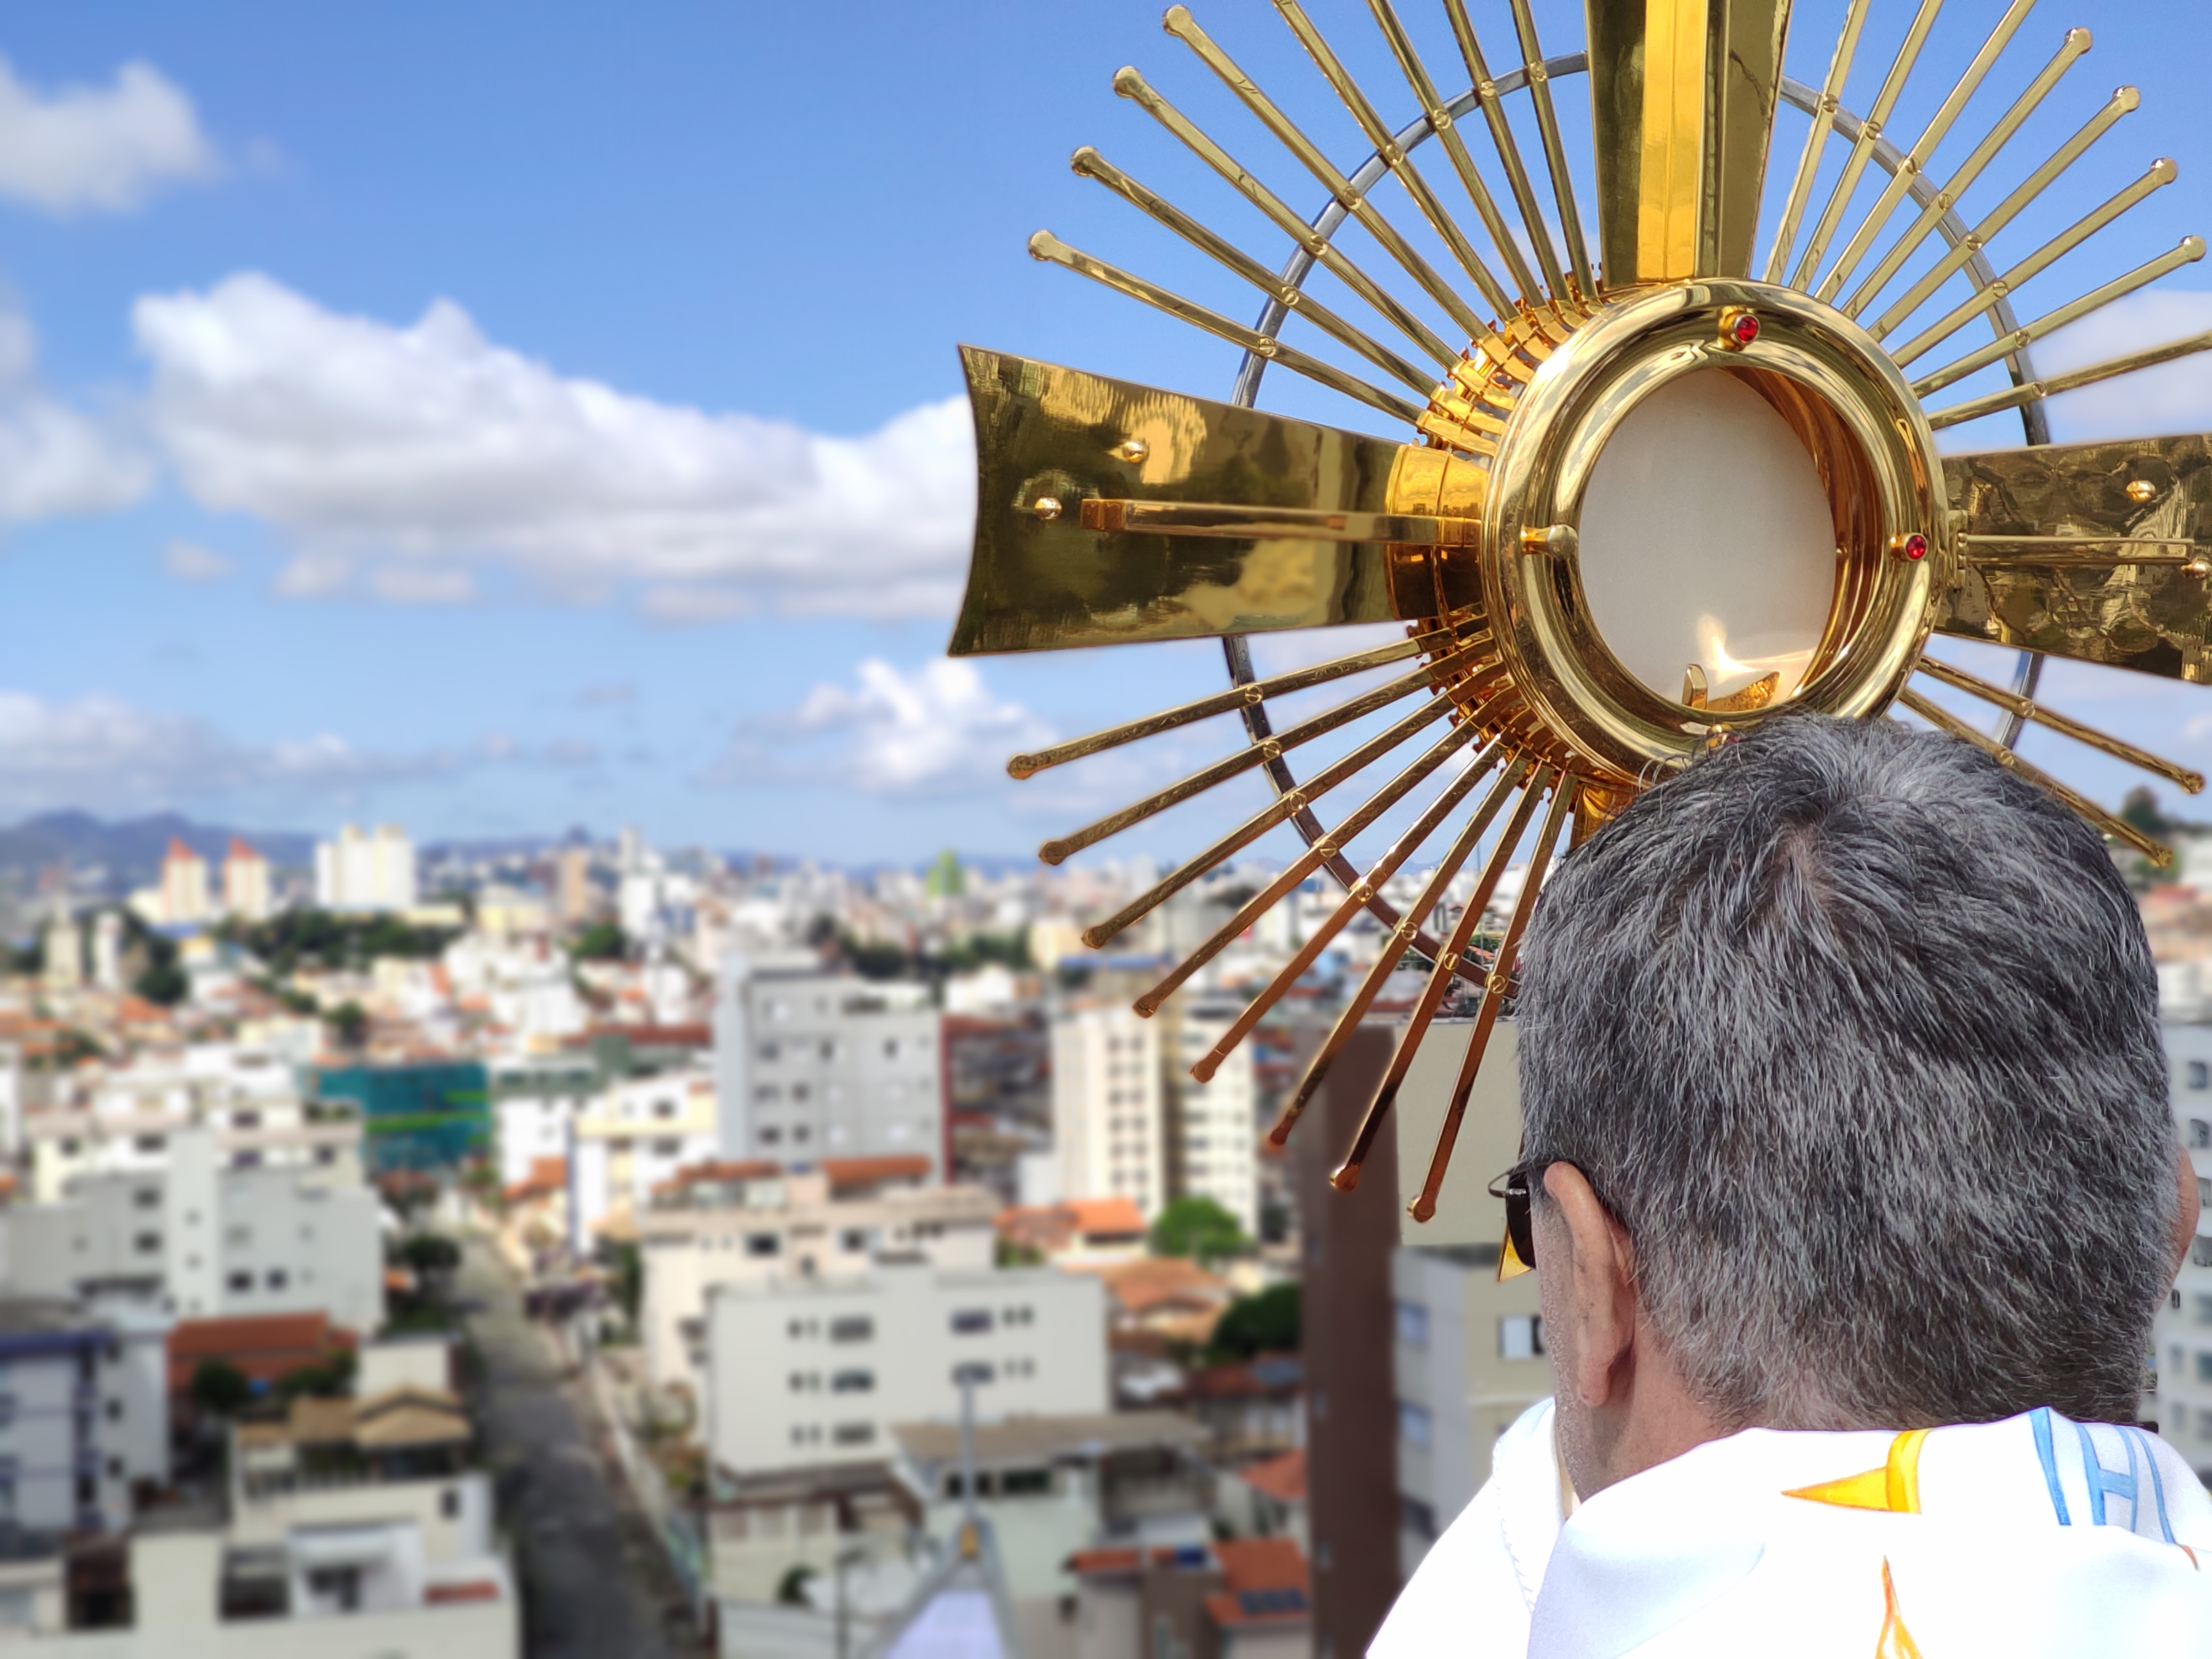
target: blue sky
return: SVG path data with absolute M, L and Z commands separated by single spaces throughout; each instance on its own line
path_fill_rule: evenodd
M 954 344 L 962 339 L 1219 397 L 1235 372 L 1234 352 L 1024 255 L 1039 225 L 1243 317 L 1250 299 L 1065 164 L 1086 141 L 1274 263 L 1283 246 L 1109 86 L 1131 61 L 1307 210 L 1320 201 L 1159 23 L 1153 3 L 1031 4 L 743 6 L 118 4 L 16 9 L 0 35 L 0 820 L 52 805 L 151 809 L 323 831 L 344 817 L 397 818 L 425 837 L 643 825 L 655 838 L 860 860 L 1017 851 L 1226 744 L 1219 731 L 1019 790 L 997 773 L 1004 752 L 1213 688 L 1219 656 L 1206 643 L 942 665 L 970 504 Z M 2209 33 L 2198 9 L 2162 0 L 2106 17 L 2039 9 L 1938 161 L 1954 160 L 2077 21 L 2099 41 L 2008 159 L 2040 155 L 2125 79 L 2145 105 L 2013 234 L 2024 251 L 2166 154 L 2184 177 L 2021 300 L 2028 317 L 2212 223 L 2201 100 Z M 2059 672 L 2075 710 L 2202 766 L 2212 759 L 2212 690 Z M 1215 34 L 1343 158 L 1361 147 L 1269 5 L 1240 0 L 1200 9 Z M 2212 428 L 2203 373 L 2187 369 L 2057 412 L 2062 436 Z M 2201 264 L 2057 349 L 2067 361 L 2212 325 L 2211 276 Z M 2002 6 L 1950 6 L 1891 131 L 1923 120 Z M 1316 0 L 1311 10 L 1394 116 L 1411 112 L 1361 5 Z M 1127 837 L 1128 848 L 1178 857 L 1259 798 L 1232 797 Z M 1790 68 L 1819 76 L 1841 3 L 1800 5 Z M 1882 0 L 1850 100 L 1866 106 L 1908 8 Z M 2132 779 L 2059 747 L 2029 751 L 2109 799 Z M 1372 429 L 1355 405 L 1276 386 L 1271 406 Z M 1429 5 L 1402 7 L 1442 80 L 1450 53 Z M 1555 50 L 1579 43 L 1579 7 L 1539 6 Z M 1504 5 L 1474 0 L 1495 63 L 1510 61 Z

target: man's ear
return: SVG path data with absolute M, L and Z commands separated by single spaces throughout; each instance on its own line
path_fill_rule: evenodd
M 2195 1237 L 2201 1211 L 2198 1180 L 2191 1156 L 2186 1148 L 2177 1148 L 2179 1191 L 2172 1237 L 2173 1274 L 2178 1275 L 2187 1259 Z
M 1632 1247 L 1625 1234 L 1607 1213 L 1583 1174 L 1570 1164 L 1553 1163 L 1546 1170 L 1543 1182 L 1550 1221 L 1542 1249 L 1565 1244 L 1571 1259 L 1566 1313 L 1574 1323 L 1571 1343 L 1572 1376 L 1566 1380 L 1583 1402 L 1595 1408 L 1615 1403 L 1630 1380 L 1636 1316 Z

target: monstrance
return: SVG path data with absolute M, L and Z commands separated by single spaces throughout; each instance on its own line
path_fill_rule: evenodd
M 2208 333 L 2059 375 L 2033 369 L 2035 342 L 2203 255 L 2197 238 L 2023 324 L 2011 296 L 2176 176 L 2164 159 L 2041 246 L 1992 261 L 1992 244 L 2140 101 L 2123 87 L 2049 154 L 2022 164 L 2008 147 L 2092 44 L 2077 27 L 1944 178 L 1930 163 L 2024 23 L 2034 0 L 2012 0 L 1907 149 L 1887 131 L 1942 2 L 1921 0 L 1864 115 L 1843 105 L 1871 0 L 1852 0 L 1819 88 L 1784 74 L 1790 0 L 1586 0 L 1586 50 L 1547 58 L 1528 0 L 1510 0 L 1513 62 L 1494 75 L 1464 0 L 1440 0 L 1467 90 L 1447 97 L 1389 0 L 1367 2 L 1416 113 L 1391 126 L 1296 0 L 1273 3 L 1373 149 L 1341 169 L 1179 4 L 1164 21 L 1326 196 L 1309 219 L 1129 68 L 1113 83 L 1277 227 L 1293 249 L 1274 270 L 1085 146 L 1073 164 L 1266 296 L 1249 326 L 1039 232 L 1030 251 L 1233 343 L 1245 352 L 1231 401 L 1211 401 L 965 347 L 980 453 L 976 543 L 954 655 L 1205 636 L 1224 640 L 1231 684 L 1224 692 L 1009 762 L 1016 778 L 1233 710 L 1249 742 L 1217 762 L 1042 848 L 1053 864 L 1231 778 L 1261 771 L 1273 802 L 1085 935 L 1098 947 L 1271 830 L 1289 823 L 1307 848 L 1135 1004 L 1145 1015 L 1316 871 L 1340 883 L 1345 897 L 1192 1071 L 1203 1081 L 1364 908 L 1391 932 L 1273 1131 L 1281 1141 L 1406 954 L 1429 963 L 1425 981 L 1335 1182 L 1348 1188 L 1454 984 L 1480 1001 L 1413 1217 L 1428 1220 L 1535 900 L 1553 859 L 1693 754 L 1786 706 L 1871 718 L 1901 706 L 2057 795 L 2104 833 L 2163 865 L 2167 849 L 2014 752 L 2032 722 L 2195 791 L 2202 776 L 2038 703 L 2036 672 L 2047 656 L 2206 681 L 2211 437 L 2051 445 L 2045 398 L 2212 347 Z M 1270 629 L 1401 622 L 1403 641 L 1261 679 L 1245 637 Z M 1252 406 L 1270 365 L 1307 377 L 1401 428 L 1397 440 L 1267 414 Z M 1775 113 L 1784 101 L 1811 118 L 1763 264 L 1754 261 Z M 1588 239 L 1557 102 L 1582 75 L 1589 100 L 1596 237 Z M 1279 731 L 1269 701 L 1397 663 L 1402 673 Z M 2018 648 L 2011 684 L 1995 684 L 1925 654 L 1932 634 Z M 2018 410 L 2027 447 L 1943 456 L 1939 429 Z M 1385 710 L 1398 717 L 1342 757 L 1301 779 L 1291 751 Z M 1408 828 L 1362 869 L 1346 849 L 1387 812 L 1426 799 Z M 1484 949 L 1476 927 L 1524 842 L 1527 869 L 1500 934 Z M 1399 769 L 1362 804 L 1325 822 L 1322 799 L 1386 759 Z M 1402 912 L 1382 892 L 1422 848 L 1435 860 Z M 1990 706 L 1990 733 L 1925 695 L 1933 684 Z M 1970 222 L 1959 204 L 1983 176 L 2020 182 Z M 1945 390 L 2001 366 L 2010 384 L 1946 404 Z M 1404 205 L 1439 265 L 1382 211 Z M 1455 917 L 1448 898 L 1494 830 Z M 1450 179 L 1475 233 L 1431 179 Z

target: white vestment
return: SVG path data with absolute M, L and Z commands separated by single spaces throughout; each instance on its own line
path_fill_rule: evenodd
M 1596 1493 L 1564 1522 L 1549 1401 L 1529 1410 L 1496 1443 L 1492 1479 L 1431 1549 L 1369 1649 L 1370 1659 L 1453 1653 L 1502 1659 L 1698 1659 L 1787 1654 L 1814 1659 L 2204 1659 L 2212 1655 L 2212 1497 L 2169 1445 L 2138 1428 L 2079 1424 L 2045 1409 L 1998 1422 L 1908 1433 L 1747 1431 L 1708 1443 Z

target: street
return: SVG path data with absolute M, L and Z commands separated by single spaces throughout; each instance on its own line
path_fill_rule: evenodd
M 473 1392 L 503 1522 L 515 1542 L 523 1611 L 524 1645 L 528 1659 L 686 1659 L 701 1650 L 690 1635 L 676 1583 L 607 1460 L 601 1456 L 583 1393 L 563 1376 L 546 1334 L 526 1321 L 511 1274 L 480 1242 L 466 1246 L 457 1290 L 474 1308 L 467 1325 L 483 1360 L 483 1372 Z

